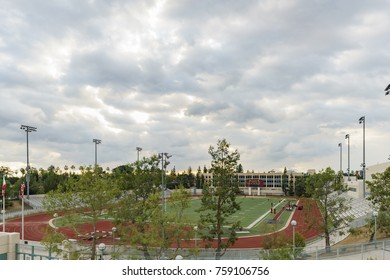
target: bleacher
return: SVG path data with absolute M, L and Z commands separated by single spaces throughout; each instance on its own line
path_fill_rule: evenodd
M 30 195 L 28 200 L 26 194 L 25 197 L 25 202 L 31 206 L 31 207 L 35 209 L 39 209 L 43 208 L 42 200 L 44 196 L 45 195 L 42 194 L 38 195 Z
M 350 209 L 340 214 L 342 218 L 348 217 L 352 218 L 351 227 L 360 226 L 366 223 L 367 218 L 368 218 L 372 217 L 373 209 L 371 203 L 365 198 L 354 198 L 346 194 L 344 194 L 340 195 L 344 197 L 349 201 Z

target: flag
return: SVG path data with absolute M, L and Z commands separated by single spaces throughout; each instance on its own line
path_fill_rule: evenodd
M 3 178 L 2 193 L 3 198 L 5 196 L 5 192 L 6 186 L 5 176 L 3 174 Z
M 24 181 L 21 185 L 21 194 L 22 200 L 24 197 L 24 192 L 25 186 Z

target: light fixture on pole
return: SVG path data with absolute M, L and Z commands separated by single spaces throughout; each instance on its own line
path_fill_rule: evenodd
M 195 240 L 195 248 L 197 248 L 197 238 L 198 226 L 194 226 L 195 238 L 194 242 Z
M 100 260 L 103 260 L 104 250 L 106 249 L 106 245 L 104 243 L 100 243 L 98 246 L 98 248 L 100 252 Z
M 142 148 L 140 147 L 136 147 L 137 153 L 137 161 L 139 161 L 139 154 L 141 150 L 142 152 Z
M 385 95 L 389 95 L 390 93 L 390 83 L 385 89 Z
M 116 227 L 112 227 L 112 235 L 113 245 L 113 249 L 112 256 L 114 260 L 116 258 L 116 254 L 115 250 L 116 252 L 115 248 L 116 250 L 115 245 L 115 233 L 117 232 L 117 228 Z
M 93 139 L 93 141 L 95 144 L 95 167 L 97 167 L 97 145 L 101 143 L 101 140 L 99 139 Z
M 295 228 L 297 224 L 297 221 L 296 220 L 292 220 L 291 223 L 291 224 L 293 228 L 293 258 L 295 258 Z
M 342 143 L 339 143 L 338 146 L 340 149 L 340 170 L 341 174 L 343 174 L 342 163 Z
M 26 174 L 27 192 L 27 199 L 29 199 L 29 189 L 30 175 L 29 170 L 30 172 L 29 157 L 29 136 L 28 138 L 29 132 L 36 132 L 38 128 L 26 125 L 21 125 L 20 129 L 26 131 L 27 152 L 27 165 L 26 169 L 27 173 Z
M 366 168 L 365 157 L 365 116 L 362 116 L 359 120 L 359 124 L 363 124 L 363 161 L 362 165 L 363 171 L 363 198 L 365 198 L 366 192 L 366 173 L 365 166 Z
M 348 181 L 350 181 L 350 136 L 351 135 L 347 134 L 345 135 L 345 139 L 348 139 L 348 167 L 347 171 L 348 177 Z

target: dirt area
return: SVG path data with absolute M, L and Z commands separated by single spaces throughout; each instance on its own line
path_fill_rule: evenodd
M 12 202 L 12 206 L 7 207 L 6 210 L 6 211 L 21 210 L 22 206 L 22 204 L 21 200 L 13 200 Z M 27 209 L 31 208 L 30 206 L 25 203 L 25 209 Z
M 370 233 L 366 227 L 364 227 L 360 229 L 362 233 L 355 235 L 350 234 L 347 238 L 336 244 L 336 246 L 341 246 L 354 244 L 359 243 L 365 243 L 369 242 L 371 233 Z M 388 238 L 384 233 L 377 233 L 377 240 Z

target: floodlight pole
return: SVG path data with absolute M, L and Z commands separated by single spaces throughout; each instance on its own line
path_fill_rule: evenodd
M 348 181 L 350 181 L 350 136 L 351 135 L 347 134 L 345 135 L 345 139 L 348 139 L 348 167 L 347 171 L 348 175 Z
M 101 140 L 99 139 L 93 139 L 93 141 L 95 144 L 95 167 L 97 167 L 97 145 L 101 143 Z
M 166 163 L 167 159 L 171 157 L 168 153 L 159 153 L 159 158 L 161 159 L 162 177 L 162 181 L 161 185 L 162 191 L 162 211 L 163 219 L 164 221 L 165 203 L 165 186 L 164 182 L 165 172 Z M 165 242 L 165 231 L 164 222 L 163 220 L 162 229 L 162 234 L 163 242 Z M 164 157 L 165 159 L 165 165 L 164 162 Z
M 29 187 L 30 177 L 29 170 L 30 172 L 29 157 L 29 136 L 28 138 L 29 132 L 36 132 L 38 128 L 26 125 L 21 125 L 20 129 L 26 131 L 26 135 L 27 151 L 27 166 L 26 171 L 27 171 L 26 175 L 27 191 L 27 199 L 29 199 Z
M 340 172 L 343 173 L 342 164 L 342 143 L 339 143 L 338 145 L 340 148 Z
M 359 124 L 363 124 L 363 161 L 362 165 L 363 171 L 363 198 L 365 198 L 366 192 L 366 188 L 365 184 L 366 178 L 366 173 L 365 166 L 366 168 L 365 157 L 365 116 L 362 116 L 359 120 Z
M 142 152 L 142 148 L 140 147 L 136 147 L 137 153 L 137 163 L 139 160 L 139 154 L 141 150 Z

